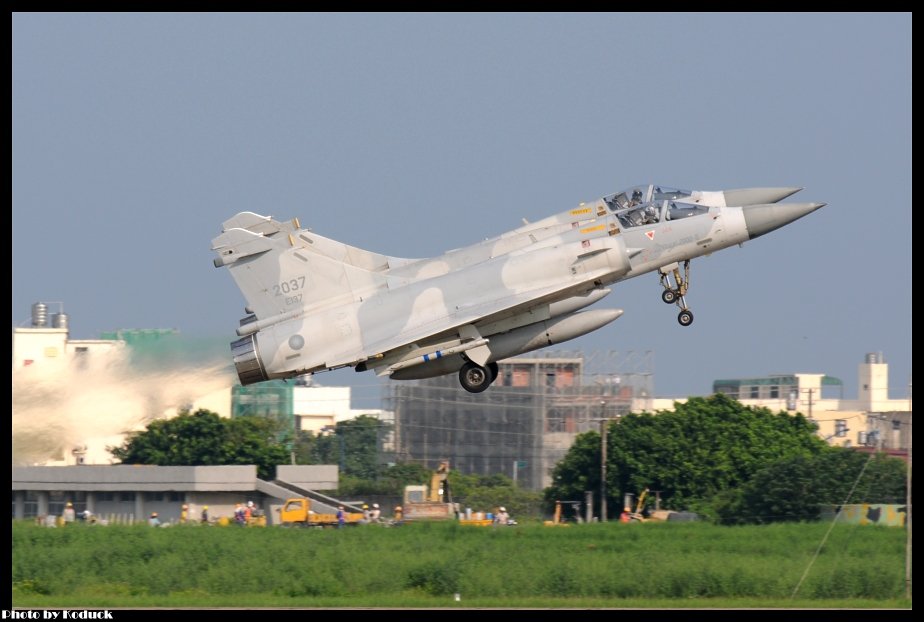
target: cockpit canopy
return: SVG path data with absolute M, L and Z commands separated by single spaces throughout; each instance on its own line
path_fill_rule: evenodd
M 645 203 L 660 202 L 666 200 L 681 200 L 692 196 L 692 191 L 671 188 L 654 184 L 633 186 L 623 191 L 603 198 L 611 211 L 617 211 Z
M 671 200 L 660 200 L 640 203 L 636 205 L 630 203 L 631 207 L 616 210 L 614 215 L 625 229 L 667 221 L 673 221 L 708 213 L 710 207 L 697 204 Z

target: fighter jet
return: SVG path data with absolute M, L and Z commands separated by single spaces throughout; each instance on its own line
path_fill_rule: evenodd
M 825 203 L 776 203 L 801 188 L 758 188 L 712 192 L 682 191 L 650 184 L 618 192 L 461 249 L 428 259 L 398 258 L 363 250 L 302 229 L 297 219 L 286 222 L 244 211 L 223 223 L 221 234 L 212 240 L 215 267 L 227 267 L 244 296 L 248 315 L 242 319 L 230 349 L 242 385 L 348 367 L 401 379 L 416 379 L 458 373 L 461 386 L 472 394 L 486 390 L 496 378 L 500 360 L 573 339 L 609 324 L 624 313 L 621 309 L 581 310 L 605 297 L 614 283 L 650 272 L 658 273 L 664 302 L 679 306 L 678 323 L 688 327 L 694 318 L 686 303 L 691 259 L 761 236 L 821 208 Z

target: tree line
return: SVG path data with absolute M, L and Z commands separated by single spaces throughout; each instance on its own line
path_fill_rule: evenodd
M 691 510 L 722 524 L 815 520 L 825 506 L 846 503 L 903 503 L 906 468 L 902 461 L 880 454 L 869 455 L 828 445 L 816 435 L 816 426 L 802 415 L 746 406 L 720 393 L 709 397 L 695 397 L 669 411 L 625 415 L 608 423 L 606 449 L 606 500 L 609 516 L 619 514 L 625 493 L 640 494 L 644 489 L 657 490 L 664 509 Z M 210 410 L 185 411 L 175 418 L 153 422 L 144 430 L 129 435 L 121 446 L 108 448 L 114 457 L 124 464 L 179 465 L 256 464 L 260 479 L 273 479 L 277 464 L 337 464 L 341 466 L 339 494 L 351 496 L 372 495 L 401 495 L 405 485 L 428 483 L 431 471 L 416 463 L 381 465 L 377 458 L 382 422 L 366 414 L 337 424 L 330 435 L 302 431 L 294 436 L 273 420 L 260 417 L 222 418 Z M 564 458 L 552 470 L 553 485 L 541 492 L 521 490 L 503 473 L 489 476 L 449 474 L 451 496 L 471 507 L 507 506 L 515 515 L 549 512 L 557 499 L 582 499 L 585 491 L 600 491 L 601 435 L 593 431 L 578 435 Z

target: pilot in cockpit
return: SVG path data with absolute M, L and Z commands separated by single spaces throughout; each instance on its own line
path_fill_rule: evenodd
M 637 205 L 641 203 L 642 197 L 641 191 L 639 189 L 635 189 L 632 194 L 632 196 L 629 205 L 631 207 Z

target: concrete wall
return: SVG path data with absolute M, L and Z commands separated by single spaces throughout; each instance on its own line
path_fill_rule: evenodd
M 105 491 L 253 491 L 256 479 L 256 465 L 214 466 L 144 466 L 126 465 L 98 466 L 89 465 L 64 467 L 12 467 L 12 490 L 58 490 Z
M 286 482 L 311 490 L 335 490 L 339 484 L 339 467 L 335 465 L 277 465 L 277 479 Z

